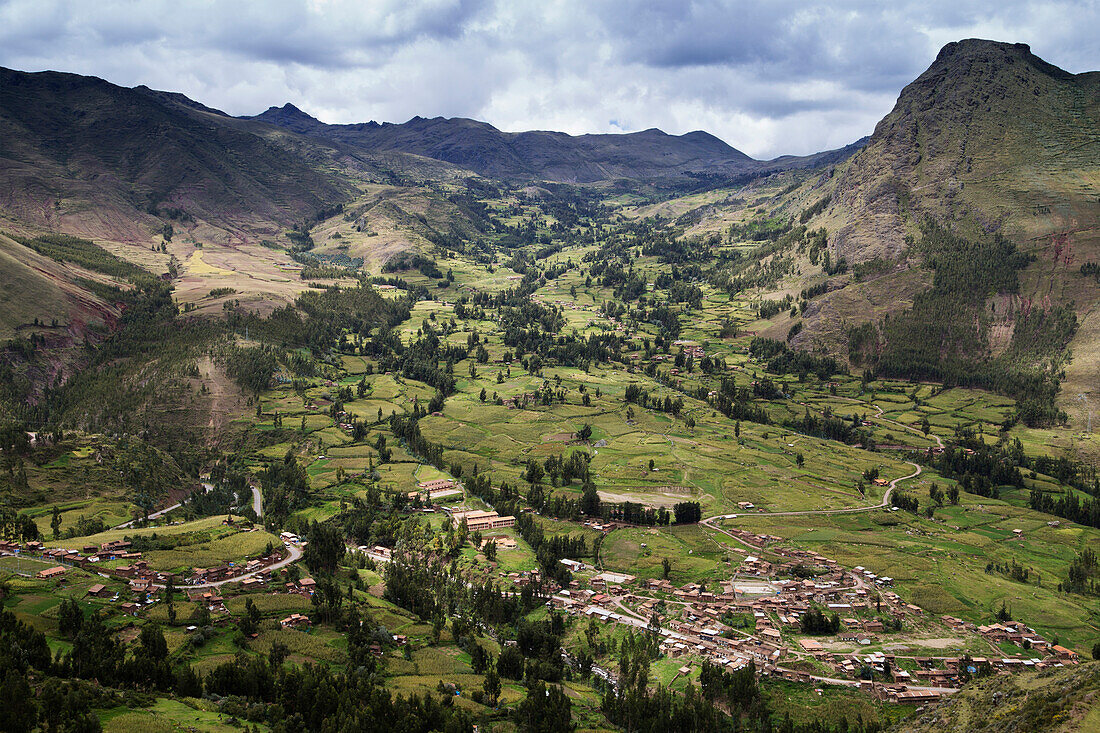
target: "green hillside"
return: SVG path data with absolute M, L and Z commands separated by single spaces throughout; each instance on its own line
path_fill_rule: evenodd
M 562 733 L 583 730 L 815 733 L 1095 730 L 1100 646 L 1100 435 L 1082 429 L 1076 396 L 1096 388 L 1100 247 L 1097 238 L 1098 74 L 1067 75 L 1015 45 L 966 40 L 946 47 L 866 142 L 812 156 L 754 162 L 706 133 L 570 136 L 553 132 L 505 133 L 475 121 L 415 118 L 405 125 L 326 125 L 291 107 L 237 119 L 176 94 L 67 74 L 0 71 L 0 489 L 0 730 L 420 731 Z
M 892 729 L 898 733 L 950 733 L 1026 731 L 1062 733 L 1095 731 L 1100 727 L 1100 663 L 1094 663 L 1033 675 L 1014 677 L 1002 677 L 978 682 L 943 702 L 927 708 L 917 715 Z
M 936 259 L 920 246 L 922 223 L 931 218 L 963 240 L 983 243 L 1001 235 L 1029 258 L 1010 287 L 972 280 L 976 309 L 948 306 L 943 314 L 919 316 L 927 322 L 959 321 L 962 313 L 981 321 L 970 347 L 960 335 L 946 336 L 951 348 L 969 350 L 973 362 L 1011 350 L 1015 331 L 1038 311 L 1050 314 L 1061 305 L 1072 309 L 1080 324 L 1070 348 L 1076 357 L 1065 366 L 1066 385 L 1061 407 L 1078 419 L 1084 417 L 1075 396 L 1082 392 L 1091 393 L 1099 375 L 1096 357 L 1099 290 L 1093 277 L 1082 275 L 1081 265 L 1100 259 L 1100 220 L 1096 203 L 1100 189 L 1100 73 L 1070 74 L 1039 59 L 1024 45 L 968 40 L 946 45 L 930 68 L 902 91 L 894 110 L 880 122 L 865 148 L 824 178 L 811 180 L 794 193 L 785 208 L 794 214 L 811 208 L 808 226 L 824 226 L 829 232 L 829 250 L 834 262 L 884 264 L 871 276 L 839 278 L 829 293 L 805 313 L 803 334 L 795 343 L 824 342 L 843 354 L 849 337 L 845 330 L 866 321 L 857 304 L 889 295 L 898 271 L 936 269 Z M 912 333 L 882 333 L 885 349 L 895 348 Z M 886 304 L 884 311 L 898 316 L 910 303 L 904 300 Z M 1056 344 L 1045 356 L 1058 356 L 1060 349 Z M 980 257 L 962 265 L 973 269 Z

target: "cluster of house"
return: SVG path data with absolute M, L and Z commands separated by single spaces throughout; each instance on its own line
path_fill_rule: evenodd
M 461 510 L 448 508 L 447 510 L 451 518 L 458 525 L 464 520 L 469 531 L 476 532 L 512 527 L 515 523 L 515 516 L 501 516 L 494 510 L 489 511 L 477 510 Z
M 503 405 L 509 409 L 516 409 L 531 403 L 537 403 L 540 398 L 537 393 L 531 393 L 525 392 L 518 395 L 502 398 Z
M 67 566 L 79 567 L 127 582 L 129 591 L 140 601 L 145 601 L 157 588 L 169 582 L 196 585 L 203 585 L 247 575 L 241 586 L 246 590 L 263 587 L 271 573 L 269 568 L 283 558 L 282 552 L 278 550 L 269 555 L 240 564 L 230 563 L 213 568 L 195 568 L 186 580 L 175 574 L 151 569 L 139 552 L 131 552 L 131 543 L 121 539 L 97 545 L 88 545 L 79 550 L 60 548 L 45 548 L 41 542 L 33 541 L 21 545 L 8 541 L 0 541 L 0 553 L 16 554 L 60 563 L 36 573 L 39 579 L 64 579 Z M 88 595 L 96 597 L 114 596 L 114 592 L 100 583 L 89 588 Z M 110 568 L 99 563 L 126 559 L 126 564 Z M 124 603 L 123 612 L 137 611 L 136 604 Z M 311 593 L 312 590 L 304 580 L 305 588 L 295 587 L 295 592 Z M 216 610 L 221 604 L 221 598 L 209 604 Z
M 311 625 L 309 617 L 299 613 L 294 613 L 280 621 L 280 626 L 285 629 L 309 629 Z
M 204 606 L 212 613 L 220 613 L 227 614 L 228 610 L 225 606 L 224 599 L 217 591 L 211 590 L 200 590 L 188 590 L 186 593 L 190 601 L 201 603 Z
M 1041 636 L 1033 629 L 1021 623 L 1012 621 L 999 623 L 977 626 L 977 632 L 991 642 L 1008 642 L 1022 648 L 1043 652 L 1063 662 L 1075 663 L 1080 660 L 1077 653 L 1063 646 L 1055 644 Z M 1013 660 L 1001 660 L 1008 664 L 1015 664 Z M 1027 662 L 1032 660 L 1023 660 Z
M 230 613 L 225 605 L 225 599 L 216 589 L 204 588 L 185 589 L 190 601 L 201 603 L 211 612 L 225 614 Z M 316 584 L 312 578 L 306 578 L 295 582 L 286 582 L 283 589 L 288 593 L 295 593 L 309 596 L 313 594 Z M 267 581 L 263 578 L 250 578 L 241 584 L 242 589 L 247 590 L 265 586 Z M 270 573 L 264 573 L 265 578 L 270 579 Z
M 284 556 L 281 550 L 276 549 L 271 554 L 242 563 L 227 563 L 210 568 L 193 568 L 190 577 L 186 580 L 192 585 L 204 585 L 221 581 L 227 581 L 242 576 L 249 576 L 242 581 L 242 585 L 245 589 L 262 587 L 271 574 L 270 566 L 274 565 L 281 561 Z
M 662 651 L 672 659 L 691 654 L 732 670 L 754 661 L 761 672 L 807 683 L 815 679 L 808 673 L 779 666 L 785 656 L 811 656 L 851 679 L 869 667 L 879 673 L 892 672 L 892 683 L 883 685 L 881 680 L 867 690 L 884 699 L 923 703 L 959 685 L 961 666 L 988 665 L 994 669 L 1054 666 L 1078 661 L 1075 652 L 1052 644 L 1021 624 L 996 624 L 978 627 L 947 616 L 943 621 L 980 634 L 992 642 L 1004 640 L 1050 654 L 1042 659 L 921 658 L 921 670 L 911 673 L 896 669 L 894 655 L 881 653 L 829 653 L 818 639 L 802 639 L 794 649 L 785 642 L 784 632 L 802 632 L 801 616 L 815 606 L 839 617 L 843 625 L 835 638 L 864 646 L 874 643 L 885 630 L 881 617 L 924 616 L 921 608 L 903 601 L 896 593 L 882 589 L 893 581 L 861 567 L 846 571 L 833 560 L 812 552 L 774 547 L 768 551 L 783 562 L 770 562 L 751 555 L 745 558 L 733 580 L 723 584 L 717 593 L 692 584 L 676 587 L 669 580 L 647 579 L 635 590 L 636 578 L 620 573 L 600 573 L 589 580 L 587 589 L 577 580 L 551 597 L 550 604 L 571 614 L 641 628 L 650 628 L 656 615 Z M 761 549 L 777 538 L 738 531 L 743 539 Z M 780 578 L 811 565 L 815 575 L 812 579 Z M 587 569 L 583 563 L 572 560 L 561 561 L 575 573 Z M 737 629 L 724 622 L 736 616 Z M 939 689 L 910 689 L 910 685 Z M 670 606 L 674 613 L 659 613 Z
M 21 555 L 55 561 L 61 564 L 86 568 L 100 562 L 124 559 L 137 559 L 141 557 L 141 553 L 129 551 L 132 543 L 120 540 L 105 543 L 101 545 L 86 545 L 80 550 L 61 548 L 46 548 L 40 541 L 31 541 L 21 545 L 14 541 L 0 539 L 0 553 Z
M 11 541 L 0 542 L 0 552 L 35 558 L 60 563 L 36 573 L 36 577 L 42 579 L 64 579 L 67 567 L 78 567 L 127 581 L 132 592 L 142 598 L 152 591 L 155 583 L 166 583 L 171 574 L 151 570 L 140 552 L 131 552 L 131 542 L 117 540 L 97 545 L 88 545 L 79 550 L 63 548 L 45 548 L 41 542 L 35 541 L 28 542 L 21 546 Z M 98 564 L 117 560 L 131 561 L 125 565 L 109 568 Z M 95 595 L 105 592 L 105 588 L 100 585 Z
M 392 549 L 380 545 L 372 546 L 361 545 L 357 547 L 357 551 L 366 555 L 376 562 L 380 562 L 387 563 L 391 561 L 392 557 Z
M 515 549 L 519 546 L 516 540 L 506 535 L 496 535 L 494 536 L 488 536 L 483 538 L 479 549 L 484 549 L 485 546 L 491 542 L 494 543 L 497 549 Z

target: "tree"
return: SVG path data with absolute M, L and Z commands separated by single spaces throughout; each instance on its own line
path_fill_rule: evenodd
M 164 599 L 170 606 L 174 599 L 175 590 L 174 581 L 174 577 L 172 574 L 168 574 L 164 591 Z
M 595 516 L 600 514 L 600 500 L 598 492 L 595 485 L 590 481 L 586 481 L 583 490 L 580 505 L 581 512 L 589 516 Z
M 929 435 L 930 431 L 930 423 L 927 416 L 923 416 L 921 422 L 921 430 L 925 436 Z
M 168 655 L 168 649 L 166 640 L 160 628 L 157 624 L 150 623 L 142 626 L 141 632 L 139 638 L 140 647 L 142 655 L 155 662 L 160 662 L 166 660 Z
M 1093 645 L 1092 650 L 1092 657 L 1096 660 L 1100 660 L 1100 640 Z
M 50 524 L 53 534 L 53 538 L 56 539 L 60 537 L 60 528 L 62 524 L 62 518 L 58 506 L 54 505 L 53 512 Z
M 190 666 L 186 666 L 177 671 L 173 691 L 178 695 L 182 697 L 202 697 L 202 685 L 201 680 L 196 672 Z
M 578 430 L 576 435 L 577 439 L 583 442 L 587 443 L 592 435 L 592 426 L 586 423 Z
M 334 572 L 338 563 L 344 556 L 346 552 L 343 535 L 339 527 L 334 524 L 320 523 L 313 521 L 310 525 L 307 534 L 308 541 L 303 554 L 303 561 L 313 572 Z
M 519 680 L 523 678 L 524 666 L 524 657 L 522 652 L 515 646 L 505 646 L 497 660 L 497 670 L 500 676 L 508 679 Z
M 571 719 L 571 701 L 559 685 L 547 685 L 540 680 L 529 687 L 527 696 L 517 709 L 516 714 L 518 724 L 521 730 L 530 733 L 567 733 L 576 729 Z
M 14 669 L 8 669 L 0 682 L 0 730 L 16 733 L 28 733 L 35 728 L 38 714 L 35 698 L 25 675 Z
M 61 731 L 68 733 L 97 733 L 102 730 L 98 717 L 92 712 L 89 701 L 89 696 L 83 691 L 55 678 L 48 678 L 41 691 L 41 728 L 50 733 Z
M 483 549 L 486 558 L 491 561 L 495 561 L 497 554 L 497 546 L 495 540 L 490 540 L 485 545 Z
M 679 502 L 672 507 L 676 524 L 697 523 L 702 519 L 701 507 L 698 502 Z
M 662 560 L 662 577 L 667 580 L 669 578 L 671 570 L 671 563 L 668 557 L 663 557 Z
M 929 497 L 936 505 L 941 506 L 943 505 L 944 493 L 942 489 L 934 482 L 929 486 Z
M 495 667 L 491 655 L 484 650 L 484 649 L 475 639 L 471 643 L 470 656 L 471 654 L 471 666 L 475 674 L 483 674 L 489 667 Z
M 258 624 L 261 617 L 260 611 L 252 599 L 248 597 L 245 604 L 245 611 L 238 625 L 242 633 L 249 635 L 256 633 Z
M 483 684 L 483 689 L 487 702 L 490 707 L 495 707 L 502 689 L 500 677 L 496 670 L 490 666 L 486 672 Z
M 527 467 L 525 473 L 525 480 L 526 480 L 533 485 L 540 485 L 545 474 L 543 467 L 536 460 L 528 460 Z
M 801 452 L 796 454 L 796 464 L 799 468 L 803 467 L 805 461 L 804 456 Z
M 72 598 L 60 601 L 58 609 L 58 614 L 59 630 L 61 634 L 69 638 L 74 638 L 80 631 L 84 620 L 84 616 L 79 604 Z

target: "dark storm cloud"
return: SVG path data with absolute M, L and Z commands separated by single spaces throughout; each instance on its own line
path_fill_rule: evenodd
M 174 90 L 234 114 L 251 114 L 288 100 L 325 121 L 406 120 L 415 115 L 467 116 L 488 121 L 504 129 L 557 129 L 573 133 L 632 130 L 658 127 L 674 134 L 702 128 L 757 157 L 802 153 L 843 145 L 869 132 L 892 105 L 900 89 L 928 66 L 943 43 L 971 36 L 1030 43 L 1037 54 L 1074 72 L 1100 67 L 1097 1 L 975 3 L 958 0 L 811 3 L 792 0 L 710 2 L 539 0 L 271 0 L 267 2 L 223 2 L 0 0 L 0 64 L 30 70 L 52 68 L 100 76 L 116 83 Z

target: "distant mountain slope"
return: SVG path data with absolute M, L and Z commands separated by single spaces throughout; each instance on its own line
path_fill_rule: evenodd
M 263 121 L 300 133 L 348 144 L 372 151 L 405 152 L 452 163 L 486 176 L 507 179 L 537 179 L 569 183 L 587 183 L 621 178 L 660 179 L 704 174 L 729 178 L 753 173 L 811 166 L 846 158 L 856 146 L 805 157 L 787 156 L 770 162 L 754 160 L 714 136 L 700 130 L 675 137 L 656 129 L 624 134 L 592 134 L 573 136 L 558 132 L 538 131 L 505 133 L 487 123 L 461 118 L 414 118 L 402 124 L 372 122 L 346 125 L 324 124 L 288 103 L 280 108 L 273 107 L 251 119 Z
M 31 226 L 127 241 L 147 241 L 162 224 L 155 214 L 169 212 L 230 233 L 248 230 L 276 231 L 348 196 L 345 184 L 332 174 L 321 171 L 298 151 L 276 143 L 266 129 L 228 118 L 178 95 L 119 87 L 97 78 L 52 72 L 27 73 L 0 68 L 0 209 Z
M 40 254 L 0 233 L 0 341 L 16 336 L 28 337 L 35 333 L 49 341 L 84 338 L 90 327 L 109 325 L 118 315 L 118 309 L 93 292 L 95 282 L 109 282 L 108 278 L 86 270 L 73 263 L 61 263 Z

